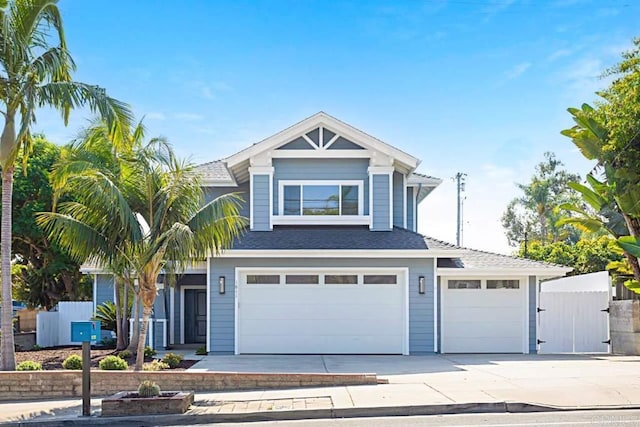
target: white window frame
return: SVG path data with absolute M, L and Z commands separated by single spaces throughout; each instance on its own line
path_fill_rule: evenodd
M 277 225 L 280 224 L 360 224 L 365 225 L 369 223 L 369 217 L 364 214 L 364 192 L 363 194 L 364 184 L 362 180 L 279 180 L 278 185 L 278 215 L 272 216 L 272 223 Z M 302 215 L 302 207 L 304 200 L 304 186 L 339 186 L 357 186 L 358 190 L 358 215 Z M 300 186 L 301 208 L 301 215 L 284 215 L 284 186 Z M 342 192 L 340 188 L 339 195 L 339 209 L 342 210 Z

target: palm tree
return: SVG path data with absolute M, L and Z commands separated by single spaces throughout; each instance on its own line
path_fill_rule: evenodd
M 229 247 L 246 225 L 246 219 L 238 215 L 240 199 L 236 194 L 227 194 L 205 204 L 200 180 L 190 165 L 178 160 L 169 145 L 159 139 L 133 151 L 126 178 L 118 185 L 105 174 L 95 171 L 71 175 L 60 192 L 73 194 L 74 202 L 60 203 L 58 213 L 41 213 L 37 220 L 51 238 L 78 260 L 93 258 L 107 265 L 116 257 L 124 258 L 138 279 L 140 296 L 143 308 L 143 317 L 137 352 L 136 370 L 142 369 L 147 327 L 157 292 L 156 284 L 159 274 L 177 274 L 197 259 L 214 255 Z M 123 239 L 126 244 L 112 244 Z
M 54 212 L 59 197 L 70 177 L 80 174 L 103 174 L 116 186 L 120 187 L 127 184 L 127 177 L 131 174 L 130 167 L 134 151 L 142 147 L 146 131 L 141 120 L 133 129 L 117 140 L 112 139 L 105 121 L 97 120 L 81 132 L 80 137 L 63 149 L 59 160 L 54 167 L 51 174 L 51 181 L 54 192 Z M 128 335 L 127 316 L 123 314 L 123 308 L 127 303 L 121 301 L 121 290 L 125 290 L 122 294 L 126 297 L 128 288 L 133 288 L 130 267 L 127 259 L 120 254 L 127 249 L 125 237 L 120 235 L 120 239 L 111 239 L 110 243 L 114 246 L 110 249 L 111 255 L 108 260 L 103 260 L 104 267 L 114 275 L 116 322 L 117 350 L 122 350 L 127 346 L 126 339 Z M 138 315 L 135 319 L 134 332 L 138 330 Z M 134 312 L 137 314 L 137 303 Z
M 71 74 L 76 67 L 67 48 L 61 17 L 55 0 L 0 0 L 0 111 L 4 118 L 4 125 L 0 139 L 0 166 L 2 170 L 2 217 L 0 237 L 1 242 L 2 300 L 6 305 L 12 302 L 10 266 L 11 260 L 11 208 L 14 166 L 17 155 L 21 150 L 27 158 L 32 146 L 30 127 L 35 121 L 37 108 L 47 106 L 59 110 L 66 125 L 71 109 L 86 104 L 91 110 L 99 112 L 109 125 L 110 132 L 115 136 L 131 123 L 131 115 L 126 105 L 107 96 L 102 88 L 72 81 Z M 6 332 L 12 330 L 11 310 L 3 310 L 1 326 L 4 333 L 1 338 L 0 350 L 2 370 L 15 370 L 14 335 Z

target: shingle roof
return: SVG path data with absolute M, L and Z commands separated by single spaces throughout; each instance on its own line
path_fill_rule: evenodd
M 196 173 L 200 174 L 201 178 L 205 181 L 212 181 L 231 182 L 235 182 L 233 177 L 227 168 L 225 161 L 219 160 L 210 162 L 198 165 L 194 169 Z
M 325 250 L 329 249 L 340 250 L 412 250 L 425 250 L 430 249 L 424 236 L 401 228 L 395 228 L 391 231 L 387 232 L 370 231 L 367 226 L 274 226 L 273 231 L 269 232 L 257 231 L 247 231 L 233 246 L 233 250 Z
M 434 179 L 440 179 L 438 178 L 424 174 L 415 172 L 413 172 L 409 177 L 413 176 L 421 178 Z

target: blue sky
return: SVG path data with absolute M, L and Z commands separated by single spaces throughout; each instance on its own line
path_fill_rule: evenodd
M 445 182 L 422 204 L 420 232 L 450 241 L 455 241 L 455 187 L 451 179 L 458 171 L 467 173 L 464 244 L 471 247 L 507 253 L 509 249 L 498 219 L 509 200 L 517 195 L 514 182 L 526 182 L 545 151 L 554 151 L 572 172 L 588 173 L 590 166 L 559 132 L 572 124 L 565 108 L 594 100 L 594 92 L 607 83 L 599 79 L 600 72 L 617 61 L 637 33 L 640 4 L 634 0 L 529 0 L 321 1 L 169 1 L 60 0 L 69 46 L 78 66 L 75 79 L 106 87 L 111 95 L 131 104 L 138 118 L 144 116 L 150 135 L 165 135 L 181 155 L 199 163 L 225 157 L 308 116 L 322 110 L 422 159 L 419 171 L 442 178 Z M 57 143 L 67 143 L 90 116 L 85 110 L 74 113 L 69 126 L 63 127 L 57 115 L 43 110 L 35 128 Z

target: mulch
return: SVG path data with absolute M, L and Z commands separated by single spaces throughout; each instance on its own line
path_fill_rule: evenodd
M 16 352 L 16 364 L 29 360 L 41 363 L 44 370 L 60 370 L 64 369 L 62 366 L 63 361 L 72 354 L 82 356 L 82 348 L 79 346 L 65 346 L 63 347 L 55 347 L 29 351 L 20 351 Z M 92 347 L 91 352 L 91 368 L 98 368 L 99 361 L 107 356 L 112 355 L 116 355 L 120 352 L 113 349 L 97 348 Z M 195 360 L 182 360 L 177 368 L 172 370 L 186 370 L 198 362 Z M 132 370 L 135 363 L 135 358 L 133 357 L 126 360 Z M 145 358 L 145 362 L 150 362 L 154 358 Z

